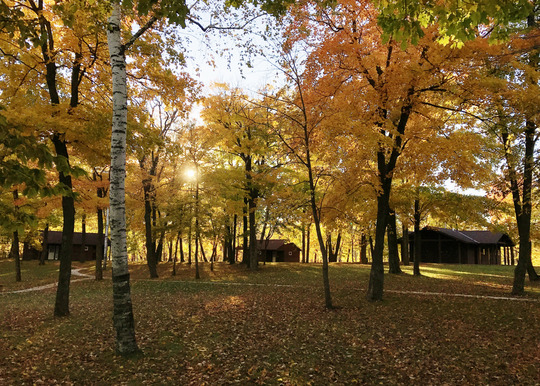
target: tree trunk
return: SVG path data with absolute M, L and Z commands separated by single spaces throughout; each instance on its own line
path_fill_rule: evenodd
M 152 189 L 151 180 L 143 180 L 144 204 L 144 211 L 145 233 L 145 240 L 147 260 L 147 264 L 150 274 L 150 278 L 158 278 L 157 266 L 156 245 L 153 235 L 153 230 L 152 223 L 153 225 L 152 212 Z
M 413 276 L 421 276 L 420 269 L 421 254 L 422 244 L 421 246 L 420 228 L 421 215 L 420 210 L 420 202 L 418 198 L 414 201 L 414 259 Z
M 81 237 L 81 249 L 79 255 L 79 261 L 81 262 L 85 261 L 86 237 L 86 214 L 82 214 L 81 225 L 82 232 Z
M 328 309 L 334 309 L 332 302 L 329 275 L 329 267 L 327 251 L 325 247 L 324 240 L 321 228 L 319 211 L 317 210 L 316 199 L 315 182 L 313 176 L 313 172 L 311 164 L 308 135 L 307 128 L 304 127 L 304 132 L 306 148 L 306 156 L 310 191 L 310 201 L 312 210 L 312 214 L 315 225 L 316 232 L 322 257 L 322 270 L 323 286 L 325 301 L 325 307 Z
M 401 250 L 402 264 L 406 265 L 407 267 L 410 263 L 409 258 L 409 234 L 408 230 L 407 225 L 404 221 L 402 227 L 402 235 L 403 233 L 402 239 Z
M 311 222 L 309 222 L 307 227 L 306 238 L 306 263 L 309 263 L 310 250 L 311 230 Z
M 185 259 L 183 245 L 183 239 L 181 235 L 180 234 L 179 241 L 180 258 L 180 262 L 183 263 L 185 262 Z
M 125 196 L 127 109 L 127 86 L 125 54 L 121 41 L 121 9 L 119 3 L 114 3 L 112 14 L 109 19 L 107 33 L 113 81 L 113 114 L 111 144 L 110 195 L 111 225 L 112 272 L 113 294 L 113 320 L 116 333 L 116 351 L 122 355 L 129 355 L 139 351 L 136 341 L 131 296 L 128 263 L 126 235 Z
M 107 261 L 109 257 L 109 241 L 110 219 L 110 211 L 108 207 L 105 211 L 105 235 L 104 239 L 103 256 L 103 270 L 106 270 L 107 266 Z
M 383 263 L 384 241 L 386 230 L 388 217 L 390 188 L 391 181 L 387 178 L 383 178 L 383 191 L 377 198 L 377 219 L 375 235 L 375 244 L 373 253 L 367 299 L 371 301 L 382 301 L 384 284 L 384 267 Z
M 42 249 L 40 256 L 40 260 L 39 265 L 44 265 L 46 260 L 48 256 L 48 242 L 49 224 L 47 223 L 45 228 L 43 232 L 43 236 Z
M 20 251 L 19 242 L 19 233 L 17 229 L 13 231 L 13 237 L 11 249 L 10 254 L 14 260 L 15 266 L 15 278 L 16 282 L 22 282 L 21 269 Z M 18 208 L 17 201 L 19 197 L 17 188 L 13 192 L 13 197 L 15 205 L 16 211 Z
M 248 234 L 249 236 L 248 215 L 248 199 L 244 197 L 243 216 L 243 236 L 242 263 L 245 264 L 249 268 L 250 264 L 249 255 L 249 241 Z
M 208 263 L 209 261 L 204 250 L 202 239 L 201 237 L 199 240 L 200 249 L 202 258 L 205 263 Z
M 192 225 L 191 223 L 192 219 L 190 219 L 190 223 L 188 229 L 188 265 L 191 265 L 192 263 Z
M 400 266 L 399 257 L 397 236 L 396 227 L 396 217 L 394 209 L 390 209 L 387 230 L 388 251 L 389 267 L 389 273 L 394 274 L 398 274 L 402 273 Z
M 234 213 L 233 220 L 233 231 L 232 250 L 232 257 L 230 257 L 230 261 L 228 262 L 233 265 L 236 261 L 236 253 L 237 233 L 237 229 L 238 215 Z
M 367 251 L 367 246 L 368 242 L 365 233 L 362 233 L 361 236 L 360 255 L 360 262 L 363 264 L 368 264 Z
M 98 239 L 96 249 L 95 275 L 95 280 L 99 281 L 103 279 L 103 273 L 102 266 L 103 262 L 104 236 L 103 211 L 100 207 L 97 211 L 98 233 Z
M 306 263 L 306 229 L 305 224 L 306 223 L 302 222 L 302 230 L 301 228 L 302 234 L 302 257 L 301 261 L 302 263 Z
M 59 256 L 60 263 L 58 284 L 55 303 L 54 315 L 58 317 L 69 316 L 69 299 L 73 243 L 73 239 L 75 220 L 75 214 L 74 199 L 72 194 L 67 194 L 62 197 L 63 222 L 62 241 Z M 59 133 L 53 134 L 53 141 L 56 151 L 57 156 L 64 158 L 66 163 L 69 164 L 68 152 L 65 140 L 61 139 Z M 61 171 L 59 173 L 59 180 L 71 193 L 72 189 L 71 176 Z
M 195 267 L 196 273 L 195 278 L 200 280 L 200 276 L 198 260 L 198 250 L 200 237 L 199 218 L 199 181 L 198 178 L 196 183 L 195 200 Z M 197 177 L 199 174 L 197 168 Z

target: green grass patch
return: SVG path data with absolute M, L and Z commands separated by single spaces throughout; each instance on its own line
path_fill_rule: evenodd
M 213 272 L 207 264 L 201 264 L 201 280 L 194 280 L 194 266 L 179 263 L 176 277 L 171 275 L 171 263 L 159 264 L 160 278 L 149 280 L 146 265 L 131 265 L 132 293 L 138 343 L 144 354 L 127 359 L 115 355 L 112 321 L 112 289 L 109 270 L 101 283 L 91 280 L 71 283 L 71 317 L 53 318 L 54 289 L 18 294 L 1 294 L 0 313 L 0 384 L 66 383 L 79 384 L 267 384 L 271 385 L 376 384 L 511 384 L 534 385 L 540 382 L 540 356 L 537 329 L 540 322 L 539 284 L 527 282 L 528 302 L 449 296 L 453 294 L 508 297 L 512 283 L 513 267 L 422 265 L 422 277 L 412 277 L 411 267 L 405 267 L 402 275 L 386 275 L 384 302 L 370 303 L 365 300 L 370 267 L 361 265 L 331 264 L 330 273 L 333 301 L 340 309 L 330 311 L 324 310 L 321 269 L 319 265 L 285 264 L 266 264 L 254 273 L 239 265 L 216 264 Z M 92 272 L 91 262 L 78 266 L 85 272 Z M 26 275 L 47 280 L 42 271 Z M 12 269 L 2 261 L 0 275 Z M 439 293 L 444 295 L 417 295 L 415 291 Z M 7 289 L 17 288 L 12 282 L 6 281 Z

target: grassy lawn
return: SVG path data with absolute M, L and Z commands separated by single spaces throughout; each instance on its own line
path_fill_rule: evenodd
M 340 308 L 332 312 L 324 309 L 320 265 L 268 264 L 253 274 L 242 267 L 218 263 L 213 273 L 207 264 L 202 265 L 201 281 L 194 281 L 194 267 L 179 265 L 177 276 L 172 277 L 170 263 L 159 265 L 160 279 L 149 280 L 146 265 L 132 265 L 132 290 L 138 343 L 144 354 L 130 359 L 115 357 L 110 270 L 102 283 L 91 280 L 73 283 L 71 287 L 71 317 L 59 319 L 53 318 L 54 288 L 36 292 L 8 294 L 13 290 L 51 283 L 56 280 L 57 266 L 54 262 L 40 267 L 34 262 L 23 262 L 23 283 L 14 283 L 13 261 L 0 261 L 0 384 L 168 384 L 173 385 L 278 384 L 445 384 L 540 385 L 540 283 L 528 283 L 526 301 L 449 296 L 455 294 L 507 297 L 511 289 L 513 268 L 501 266 L 422 265 L 422 277 L 412 277 L 412 268 L 404 267 L 404 275 L 385 275 L 385 301 L 371 304 L 364 298 L 369 276 L 369 266 L 340 264 L 331 265 L 330 273 L 333 301 Z M 74 267 L 93 274 L 91 263 L 74 263 Z M 429 295 L 411 292 L 438 293 Z

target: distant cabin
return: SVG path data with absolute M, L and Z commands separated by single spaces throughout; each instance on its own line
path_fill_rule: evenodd
M 271 239 L 269 240 L 262 240 L 258 241 L 258 247 L 259 261 L 274 262 L 300 262 L 300 251 L 302 250 L 293 243 L 289 243 L 282 239 Z
M 74 232 L 73 241 L 73 260 L 84 261 L 95 260 L 96 256 L 96 250 L 98 246 L 99 235 L 96 233 L 86 233 L 85 244 L 83 249 L 82 236 L 82 232 Z M 47 260 L 58 260 L 59 256 L 62 239 L 62 231 L 48 231 L 47 256 Z M 30 247 L 26 242 L 23 251 L 23 259 L 28 260 L 39 259 L 42 252 Z M 103 235 L 101 247 L 105 238 Z
M 507 234 L 503 233 L 479 230 L 463 231 L 442 228 L 430 227 L 426 227 L 420 230 L 421 250 L 421 262 L 461 264 L 514 265 L 514 249 L 515 244 Z M 410 259 L 414 260 L 414 232 L 409 234 Z

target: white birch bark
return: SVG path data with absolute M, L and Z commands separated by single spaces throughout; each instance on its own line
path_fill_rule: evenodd
M 135 336 L 129 277 L 126 235 L 125 202 L 126 146 L 127 116 L 127 85 L 125 55 L 121 39 L 121 4 L 114 2 L 112 14 L 108 20 L 108 30 L 107 35 L 112 72 L 113 90 L 113 110 L 111 144 L 110 199 L 111 254 L 112 258 L 113 302 L 114 306 L 113 315 L 114 326 L 116 331 L 116 351 L 122 355 L 128 355 L 138 351 Z

